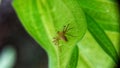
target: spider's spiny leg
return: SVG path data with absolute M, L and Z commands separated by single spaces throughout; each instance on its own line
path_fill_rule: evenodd
M 69 24 L 65 26 L 64 25 L 63 32 L 66 32 L 67 31 L 70 24 Z

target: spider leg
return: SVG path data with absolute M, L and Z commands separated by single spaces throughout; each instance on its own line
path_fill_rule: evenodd
M 59 45 L 59 38 L 57 37 L 52 38 L 55 39 L 53 41 L 55 45 Z
M 71 30 L 72 29 L 74 28 L 72 27 L 70 28 L 68 28 L 67 31 Z
M 63 32 L 66 32 L 68 30 L 69 24 L 65 26 L 64 25 Z
M 66 35 L 73 37 L 77 37 L 79 36 L 74 36 L 70 34 L 66 33 Z
M 62 32 L 65 34 L 72 29 L 74 28 L 72 27 L 73 28 L 69 28 L 65 31 Z

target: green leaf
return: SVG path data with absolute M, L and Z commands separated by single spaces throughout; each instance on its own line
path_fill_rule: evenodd
M 78 64 L 77 68 L 116 68 L 114 67 L 116 64 L 112 58 L 106 53 L 96 41 L 89 31 L 87 31 L 85 35 L 81 41 L 77 44 L 79 49 L 79 53 Z M 117 50 L 118 50 L 118 55 L 119 53 L 119 45 L 118 42 L 119 44 L 118 36 L 119 38 L 119 33 L 115 32 L 108 32 L 107 30 L 107 34 L 114 44 Z
M 84 14 L 77 0 L 42 0 L 23 0 L 25 1 L 19 0 L 14 0 L 13 2 L 13 6 L 15 9 L 17 14 L 23 25 L 30 35 L 44 48 L 48 55 L 49 61 L 49 68 L 65 68 L 71 59 L 71 57 L 72 51 L 78 41 L 82 39 L 83 35 L 85 34 L 86 28 L 86 22 Z M 70 29 L 64 36 L 60 36 L 63 34 L 59 33 L 58 35 L 58 31 L 62 32 L 64 28 L 64 26 L 66 26 L 69 25 L 68 30 L 70 27 Z M 59 42 L 56 40 L 53 39 L 56 38 L 60 39 Z M 55 43 L 60 43 L 57 45 L 55 45 Z M 65 42 L 64 40 L 67 38 L 67 39 Z
M 76 68 L 77 67 L 78 59 L 78 48 L 79 47 L 75 46 L 71 55 L 71 57 L 69 63 L 66 68 Z
M 15 9 L 17 14 L 23 25 L 30 35 L 44 48 L 48 55 L 49 61 L 49 68 L 98 68 L 109 68 L 116 64 L 118 59 L 117 60 L 118 55 L 117 53 L 119 48 L 117 39 L 118 41 L 119 32 L 120 32 L 119 28 L 119 24 L 120 20 L 119 21 L 120 16 L 119 16 L 117 4 L 116 0 L 23 0 L 25 1 L 19 0 L 14 0 L 13 2 L 13 6 Z M 63 33 L 64 28 L 67 27 L 68 25 L 68 29 L 70 28 L 65 35 L 62 35 Z M 112 35 L 113 32 L 118 33 L 118 35 L 117 36 L 113 36 L 114 34 Z M 85 32 L 87 27 L 88 27 L 89 32 Z M 108 29 L 111 33 L 107 33 Z M 87 21 L 87 25 L 89 26 L 86 26 L 86 20 Z M 115 38 L 116 40 L 113 39 Z M 108 61 L 107 63 L 105 62 Z
M 100 27 L 87 13 L 86 15 L 88 27 L 88 29 L 92 35 L 100 45 L 105 52 L 116 62 L 117 65 L 118 62 L 118 55 L 113 44 L 106 34 L 105 33 L 103 29 L 101 28 Z
M 79 2 L 81 6 L 86 12 L 87 13 L 99 24 L 102 28 L 106 30 L 120 32 L 119 26 L 120 18 L 119 10 L 117 6 L 118 6 L 118 2 L 112 2 L 109 0 L 79 0 Z

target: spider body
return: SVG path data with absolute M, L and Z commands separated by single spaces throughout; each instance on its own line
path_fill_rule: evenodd
M 62 40 L 66 42 L 68 41 L 68 40 L 65 34 L 67 33 L 61 32 L 58 31 L 57 33 L 60 40 Z
M 64 27 L 62 31 L 58 31 L 57 34 L 56 38 L 55 36 L 53 42 L 56 44 L 54 45 L 58 45 L 59 44 L 59 40 L 63 40 L 65 42 L 69 41 L 68 40 L 66 36 L 66 33 L 72 28 L 69 28 L 69 24 L 65 26 Z

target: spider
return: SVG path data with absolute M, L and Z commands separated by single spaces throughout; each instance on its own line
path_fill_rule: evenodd
M 64 27 L 62 31 L 58 31 L 57 34 L 56 38 L 55 36 L 53 42 L 56 44 L 54 45 L 58 45 L 59 44 L 59 40 L 63 40 L 65 42 L 69 41 L 68 40 L 66 36 L 67 32 L 71 29 L 73 28 L 69 28 L 69 24 L 65 26 Z

